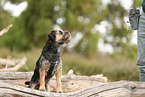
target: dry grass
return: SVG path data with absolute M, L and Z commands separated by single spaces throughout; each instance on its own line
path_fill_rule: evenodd
M 73 69 L 75 73 L 75 74 L 88 75 L 103 74 L 108 77 L 108 78 L 110 81 L 125 80 L 138 80 L 138 73 L 139 75 L 138 69 L 136 65 L 136 61 L 133 61 L 124 57 L 120 56 L 113 57 L 109 56 L 101 56 L 99 55 L 95 58 L 88 59 L 77 55 L 71 54 L 63 54 L 63 58 L 62 56 L 63 62 L 63 70 L 64 68 L 66 72 L 67 71 L 70 69 Z

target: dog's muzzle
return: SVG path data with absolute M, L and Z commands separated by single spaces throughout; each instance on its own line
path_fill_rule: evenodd
M 71 38 L 71 36 L 70 32 L 65 32 L 65 36 L 64 34 L 66 42 L 66 43 L 70 42 Z
M 63 36 L 59 42 L 61 44 L 70 42 L 71 36 L 70 32 L 68 31 L 64 31 L 64 35 Z

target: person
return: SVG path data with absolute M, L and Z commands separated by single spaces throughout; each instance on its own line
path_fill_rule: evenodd
M 138 48 L 138 54 L 137 65 L 139 68 L 139 78 L 141 82 L 145 82 L 145 0 L 143 0 L 142 3 L 142 7 L 141 16 L 139 22 L 139 27 L 137 35 L 138 39 L 137 50 Z

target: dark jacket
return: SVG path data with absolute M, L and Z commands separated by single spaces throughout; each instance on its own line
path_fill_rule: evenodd
M 145 0 L 143 0 L 142 4 L 142 8 L 145 13 Z

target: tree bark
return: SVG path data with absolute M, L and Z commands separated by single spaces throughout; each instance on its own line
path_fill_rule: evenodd
M 62 82 L 62 90 L 65 92 L 70 92 L 78 90 L 94 85 L 101 83 L 105 83 L 107 82 L 107 78 L 105 77 L 102 76 L 104 75 L 90 76 L 77 76 L 72 73 L 70 74 L 69 72 L 67 75 L 63 75 L 61 80 Z M 33 72 L 0 72 L 0 80 L 3 80 L 1 81 L 9 83 L 22 86 L 26 87 L 28 87 L 24 84 L 26 80 L 27 81 L 31 80 L 31 78 L 33 74 Z M 56 86 L 56 78 L 55 76 L 50 80 L 49 84 L 50 88 L 51 91 L 55 92 Z
M 79 90 L 73 92 L 65 93 L 58 93 L 46 92 L 33 89 L 31 89 L 21 86 L 11 84 L 0 81 L 0 96 L 13 96 L 11 97 L 20 96 L 38 96 L 36 97 L 40 96 L 55 97 L 87 97 L 144 97 L 145 93 L 145 84 L 144 82 L 140 82 L 124 81 L 113 82 L 107 83 L 103 83 L 89 87 Z
M 0 96 L 9 96 L 13 97 L 18 96 L 32 96 L 36 97 L 41 96 L 54 97 L 58 96 L 63 97 L 145 97 L 145 82 L 131 81 L 121 81 L 106 83 L 107 82 L 107 78 L 102 75 L 84 76 L 77 76 L 72 73 L 69 72 L 67 75 L 63 75 L 62 78 L 62 86 L 64 93 L 54 93 L 56 85 L 56 80 L 55 76 L 50 80 L 50 84 L 51 92 L 40 91 L 38 90 L 27 88 L 27 86 L 23 84 L 25 83 L 23 82 L 30 80 L 30 79 L 33 74 L 33 72 L 0 72 Z

